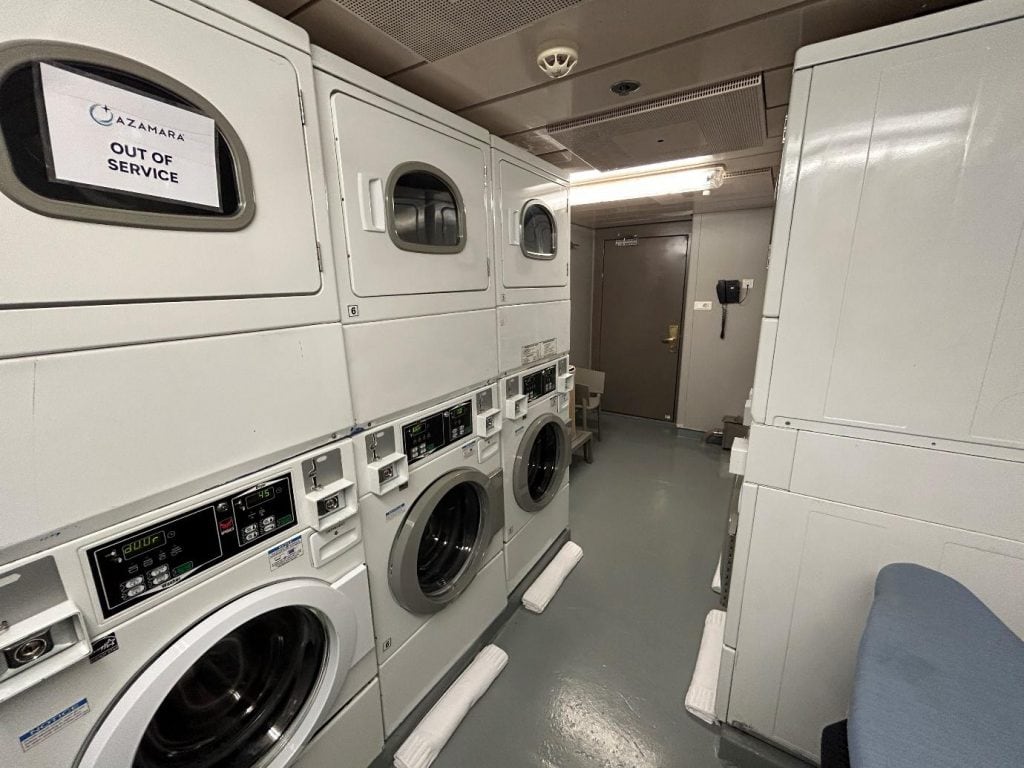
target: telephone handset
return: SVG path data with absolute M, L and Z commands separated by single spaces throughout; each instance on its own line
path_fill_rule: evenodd
M 716 289 L 718 300 L 722 307 L 722 317 L 720 338 L 725 339 L 725 332 L 727 312 L 727 305 L 734 303 L 742 303 L 741 293 L 742 285 L 740 280 L 719 280 L 716 285 Z

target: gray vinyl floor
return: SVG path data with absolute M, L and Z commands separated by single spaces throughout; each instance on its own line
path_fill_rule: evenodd
M 494 640 L 509 653 L 510 663 L 460 727 L 435 763 L 435 768 L 668 768 L 717 768 L 714 731 L 684 713 L 683 699 L 693 668 L 707 610 L 718 606 L 710 585 L 717 561 L 731 486 L 721 448 L 702 445 L 694 436 L 678 433 L 673 426 L 627 417 L 605 416 L 603 441 L 596 446 L 593 465 L 576 460 L 571 475 L 571 534 L 585 555 L 544 614 L 534 616 L 520 608 Z

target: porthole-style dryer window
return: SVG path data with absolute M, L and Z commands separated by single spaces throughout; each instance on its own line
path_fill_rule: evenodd
M 521 221 L 521 229 L 520 247 L 525 257 L 532 259 L 545 260 L 552 260 L 556 257 L 557 249 L 557 231 L 554 215 L 546 206 L 538 201 L 531 201 L 524 206 Z
M 290 605 L 259 615 L 226 634 L 193 664 L 164 699 L 143 734 L 132 764 L 133 768 L 246 768 L 257 764 L 279 744 L 281 735 L 287 733 L 302 712 L 318 682 L 329 644 L 322 622 L 311 609 Z
M 388 230 L 395 245 L 404 250 L 428 253 L 458 253 L 465 245 L 465 212 L 462 197 L 454 181 L 439 169 L 420 163 L 407 163 L 395 168 L 388 182 L 388 202 L 386 207 L 388 219 Z
M 449 489 L 437 504 L 428 519 L 418 548 L 417 571 L 419 585 L 425 596 L 433 598 L 441 595 L 455 583 L 465 568 L 476 544 L 482 525 L 481 501 L 476 489 L 467 482 Z
M 253 220 L 254 208 L 249 164 L 239 137 L 216 108 L 197 93 L 156 70 L 108 52 L 69 44 L 35 42 L 0 50 L 0 190 L 17 203 L 40 214 L 61 218 L 131 226 L 185 230 L 239 230 Z

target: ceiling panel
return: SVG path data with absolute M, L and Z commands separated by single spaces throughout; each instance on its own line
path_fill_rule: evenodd
M 418 0 L 412 3 L 399 0 L 334 0 L 362 19 L 429 61 L 436 61 L 533 23 L 546 16 L 579 4 L 583 0 L 518 0 L 514 2 L 495 2 L 491 0 Z
M 785 13 L 648 53 L 635 59 L 602 69 L 583 72 L 538 88 L 462 110 L 461 115 L 488 128 L 500 136 L 627 105 L 651 98 L 759 72 L 791 63 L 794 52 L 798 46 L 801 32 L 799 14 Z M 644 87 L 636 95 L 623 98 L 612 93 L 608 87 L 616 81 L 635 77 L 643 81 Z
M 765 105 L 768 109 L 788 104 L 792 80 L 792 70 L 790 66 L 780 68 L 764 72 Z
M 760 74 L 753 76 L 636 104 L 613 111 L 547 126 L 549 134 L 595 168 L 605 171 L 683 158 L 741 149 L 762 144 L 766 136 L 762 83 Z
M 786 115 L 788 111 L 788 104 L 770 109 L 766 110 L 766 124 L 767 136 L 772 137 L 781 137 L 784 129 Z
M 332 0 L 318 0 L 290 18 L 307 30 L 314 44 L 321 46 L 354 63 L 377 74 L 385 76 L 424 61 L 422 57 L 405 47 Z
M 254 0 L 255 3 L 281 16 L 286 16 L 296 10 L 307 2 L 307 0 Z
M 550 42 L 566 41 L 577 45 L 581 55 L 573 76 L 632 58 L 640 54 L 702 35 L 762 15 L 799 4 L 799 0 L 731 0 L 727 2 L 709 2 L 705 0 L 645 0 L 641 3 L 630 3 L 619 0 L 589 0 L 584 3 L 546 17 L 527 27 L 439 61 L 421 66 L 395 76 L 394 82 L 451 109 L 456 110 L 551 83 L 535 64 L 537 53 Z M 634 78 L 644 80 L 642 68 L 631 69 Z M 644 96 L 655 92 L 645 89 Z

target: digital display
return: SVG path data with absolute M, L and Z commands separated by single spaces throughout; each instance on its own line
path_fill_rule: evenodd
M 138 537 L 121 545 L 121 550 L 123 559 L 127 560 L 138 556 L 151 550 L 165 545 L 166 541 L 166 534 L 162 531 L 156 531 Z
M 425 425 L 423 422 L 419 422 L 409 426 L 407 431 L 410 436 L 414 436 L 422 433 L 425 429 Z
M 275 494 L 273 486 L 266 486 L 255 491 L 245 496 L 243 503 L 246 509 L 250 509 L 269 501 L 273 500 Z

